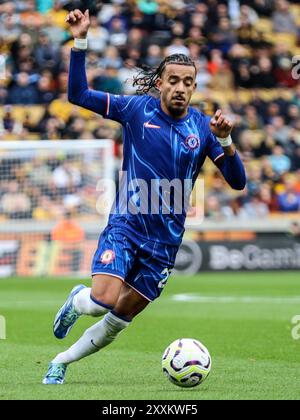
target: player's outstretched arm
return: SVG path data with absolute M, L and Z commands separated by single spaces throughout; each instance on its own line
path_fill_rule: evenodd
M 246 185 L 246 175 L 244 166 L 236 150 L 234 156 L 226 155 L 225 154 L 225 158 L 221 160 L 220 164 L 216 166 L 218 166 L 228 184 L 234 189 L 240 191 L 244 189 Z
M 216 161 L 214 160 L 218 168 L 219 168 L 228 184 L 235 190 L 243 190 L 246 185 L 246 175 L 244 166 L 231 139 L 231 133 L 233 129 L 233 123 L 224 117 L 221 110 L 218 110 L 210 122 L 210 127 L 211 131 L 216 137 L 220 146 L 222 147 L 224 156 Z
M 102 115 L 106 115 L 108 96 L 106 93 L 94 91 L 88 88 L 85 65 L 85 60 L 87 45 L 87 35 L 90 24 L 89 11 L 87 10 L 83 13 L 77 9 L 68 14 L 66 21 L 70 24 L 70 29 L 74 38 L 74 47 L 71 52 L 68 87 L 68 100 L 72 103 Z

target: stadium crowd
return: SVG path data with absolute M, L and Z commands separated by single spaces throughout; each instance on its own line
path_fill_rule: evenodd
M 207 190 L 206 195 L 206 215 L 217 219 L 237 217 L 243 219 L 264 217 L 279 213 L 294 213 L 300 211 L 300 74 L 293 57 L 299 52 L 300 26 L 300 2 L 283 0 L 221 1 L 171 0 L 118 0 L 106 1 L 28 0 L 6 1 L 0 0 L 0 140 L 15 140 L 100 139 L 111 138 L 115 140 L 116 160 L 121 161 L 122 154 L 120 126 L 71 105 L 66 97 L 70 48 L 72 41 L 65 20 L 68 11 L 76 7 L 89 8 L 91 13 L 87 66 L 88 80 L 92 88 L 118 94 L 133 94 L 132 80 L 137 68 L 143 64 L 156 67 L 167 54 L 184 53 L 193 58 L 199 71 L 197 78 L 198 87 L 192 104 L 210 115 L 219 107 L 235 121 L 234 139 L 247 166 L 248 186 L 242 193 L 233 193 L 224 187 L 224 181 L 211 164 L 206 167 Z M 54 195 L 49 191 L 43 196 L 32 198 L 34 194 L 39 195 L 31 171 L 26 174 L 26 188 L 20 191 L 17 175 L 10 176 L 9 182 L 4 185 L 5 178 L 1 178 L 0 213 L 8 218 L 21 217 L 16 209 L 22 203 L 22 217 L 43 219 L 43 209 L 49 209 L 56 199 L 68 201 L 68 197 L 81 194 L 82 183 L 72 185 L 71 191 L 63 193 L 58 187 Z M 50 163 L 44 165 L 54 183 L 60 166 Z

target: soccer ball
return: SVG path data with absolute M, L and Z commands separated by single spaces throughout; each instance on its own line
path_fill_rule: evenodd
M 206 347 L 200 342 L 194 339 L 186 338 L 178 339 L 169 345 L 164 352 L 162 359 L 162 367 L 163 371 L 171 382 L 177 386 L 186 387 L 194 387 L 202 383 L 208 376 L 211 370 L 211 357 Z

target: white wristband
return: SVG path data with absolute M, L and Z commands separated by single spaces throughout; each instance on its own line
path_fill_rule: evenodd
M 217 137 L 217 139 L 220 143 L 222 147 L 229 147 L 232 143 L 232 138 L 230 134 L 229 136 L 225 138 L 221 138 Z
M 82 39 L 78 38 L 75 38 L 74 41 L 74 48 L 81 50 L 87 50 L 88 46 L 88 42 L 87 38 Z

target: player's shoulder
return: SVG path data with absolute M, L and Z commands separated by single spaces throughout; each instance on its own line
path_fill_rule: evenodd
M 191 107 L 191 117 L 197 124 L 197 126 L 203 130 L 207 130 L 209 133 L 210 129 L 210 124 L 211 116 L 208 115 L 194 107 Z
M 136 95 L 131 97 L 132 99 L 133 108 L 137 110 L 140 114 L 146 114 L 158 108 L 158 104 L 159 100 L 153 96 L 148 94 L 143 94 L 145 95 Z
M 148 94 L 143 94 L 145 95 L 139 95 L 135 96 L 139 99 L 136 100 L 141 104 L 150 105 L 154 107 L 157 107 L 159 102 L 159 99 L 158 99 L 153 96 Z
M 152 101 L 154 102 L 155 100 L 155 98 L 149 95 L 140 95 L 134 94 L 136 95 L 115 95 L 113 96 L 121 98 L 124 100 L 128 101 L 132 101 L 140 103 Z
M 145 96 L 137 95 L 120 95 L 108 94 L 108 107 L 111 111 L 112 116 L 120 120 L 120 114 L 123 122 L 128 120 L 129 116 L 131 118 L 142 110 L 144 110 L 147 99 L 146 94 Z
M 197 109 L 196 107 L 192 106 L 190 108 L 192 117 L 200 121 L 206 121 L 210 119 L 210 117 L 203 112 Z
M 137 102 L 140 100 L 141 96 L 137 95 L 131 95 L 117 94 L 107 93 L 111 100 L 118 102 L 126 103 L 131 102 Z
M 155 107 L 156 105 L 155 98 L 149 95 L 133 95 L 129 96 L 125 96 L 124 98 L 126 98 L 125 101 L 130 104 L 132 108 L 137 109 L 141 111 L 145 110 L 146 107 L 150 104 Z

